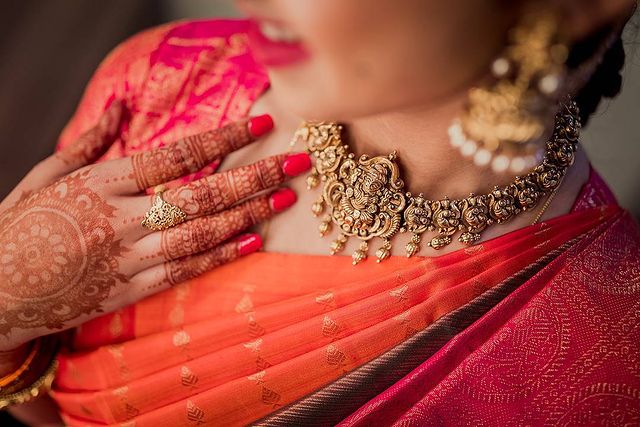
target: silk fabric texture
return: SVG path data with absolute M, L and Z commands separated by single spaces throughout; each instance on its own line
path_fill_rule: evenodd
M 348 257 L 311 256 L 279 253 L 256 253 L 120 310 L 92 320 L 76 330 L 71 345 L 59 356 L 60 366 L 52 394 L 69 426 L 243 425 L 254 422 L 264 425 L 435 425 L 518 425 L 640 422 L 639 300 L 640 288 L 640 231 L 627 212 L 620 208 L 604 183 L 594 170 L 570 214 L 438 257 L 392 258 L 383 263 L 366 262 L 354 269 Z M 63 147 L 95 123 L 111 98 L 124 99 L 131 114 L 118 140 L 103 159 L 117 158 L 161 146 L 188 135 L 218 127 L 245 116 L 270 83 L 263 68 L 255 62 L 245 39 L 246 21 L 213 20 L 175 23 L 145 31 L 120 45 L 102 63 L 90 83 L 74 117 L 62 133 L 58 147 Z M 177 182 L 180 184 L 214 172 L 217 163 Z

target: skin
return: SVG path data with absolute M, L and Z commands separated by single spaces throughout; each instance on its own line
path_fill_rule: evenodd
M 232 239 L 246 229 L 275 215 L 269 191 L 288 180 L 284 165 L 287 155 L 270 156 L 245 166 L 209 176 L 163 193 L 163 200 L 182 208 L 186 214 L 186 222 L 163 231 L 154 231 L 140 226 L 141 219 L 156 197 L 144 191 L 198 170 L 205 165 L 255 141 L 248 129 L 247 120 L 178 141 L 164 148 L 90 166 L 116 138 L 124 108 L 117 101 L 106 112 L 98 124 L 68 148 L 55 154 L 38 165 L 0 205 L 0 309 L 3 319 L 0 326 L 0 351 L 4 351 L 3 361 L 10 360 L 10 351 L 20 354 L 23 344 L 39 336 L 72 328 L 100 314 L 118 309 L 240 256 L 241 241 Z
M 301 121 L 307 119 L 334 120 L 345 124 L 351 137 L 348 143 L 355 154 L 386 155 L 396 149 L 406 188 L 415 193 L 422 192 L 429 198 L 463 198 L 471 192 L 486 193 L 495 185 L 506 185 L 514 179 L 514 174 L 493 172 L 490 168 L 478 168 L 449 145 L 447 130 L 452 121 L 461 114 L 470 87 L 483 84 L 489 75 L 489 65 L 505 47 L 507 30 L 512 27 L 526 1 L 460 0 L 445 2 L 414 0 L 376 2 L 373 8 L 367 0 L 330 0 L 321 2 L 289 0 L 237 0 L 237 4 L 247 15 L 260 19 L 274 20 L 297 35 L 310 52 L 310 58 L 302 63 L 268 69 L 272 87 L 253 107 L 252 114 L 268 111 L 275 117 L 276 129 L 264 142 L 250 151 L 235 153 L 227 159 L 227 167 L 245 163 L 281 150 Z M 294 181 L 291 186 L 299 195 L 299 201 L 285 217 L 271 220 L 264 248 L 270 251 L 327 255 L 329 242 L 338 236 L 336 230 L 323 239 L 318 238 L 318 220 L 310 215 L 310 206 L 318 198 L 319 190 L 307 192 L 304 182 Z M 580 40 L 604 24 L 625 22 L 634 3 L 629 0 L 599 1 L 569 0 L 550 0 L 543 2 L 557 8 L 563 38 L 569 41 Z M 580 149 L 575 162 L 543 218 L 549 218 L 567 213 L 588 177 L 589 165 L 585 153 Z M 487 229 L 481 236 L 486 240 L 529 225 L 539 213 L 535 210 L 518 216 L 507 224 Z M 434 256 L 462 248 L 462 244 L 456 241 L 438 252 L 423 247 L 419 255 Z M 392 255 L 401 255 L 410 235 L 394 237 Z M 358 247 L 357 239 L 351 239 L 344 253 L 349 254 Z
M 259 170 L 272 172 L 265 188 L 281 184 L 277 155 L 286 149 L 286 143 L 302 119 L 334 120 L 346 124 L 352 136 L 349 144 L 356 154 L 381 155 L 397 149 L 407 188 L 433 198 L 466 196 L 470 192 L 486 192 L 494 185 L 509 183 L 514 177 L 475 167 L 449 147 L 446 130 L 453 119 L 460 114 L 469 88 L 486 80 L 490 63 L 505 46 L 507 30 L 514 25 L 524 1 L 496 0 L 377 0 L 373 8 L 371 0 L 238 0 L 238 7 L 251 16 L 277 20 L 299 36 L 312 54 L 307 62 L 268 70 L 272 88 L 253 105 L 251 114 L 271 113 L 277 129 L 252 148 L 205 154 L 206 159 L 227 153 L 223 169 L 230 170 L 249 164 L 256 165 L 230 174 L 241 195 L 247 197 L 263 189 L 254 179 Z M 75 245 L 74 262 L 82 262 L 91 257 L 110 260 L 110 273 L 100 283 L 98 296 L 87 299 L 79 294 L 76 301 L 90 304 L 79 312 L 38 319 L 37 326 L 28 325 L 29 315 L 18 321 L 21 333 L 5 332 L 4 350 L 45 333 L 74 326 L 94 316 L 89 307 L 113 310 L 236 257 L 238 248 L 218 244 L 257 221 L 271 220 L 265 250 L 326 255 L 329 240 L 317 238 L 317 220 L 310 215 L 309 207 L 318 194 L 306 191 L 302 179 L 290 183 L 301 199 L 286 215 L 273 217 L 266 198 L 254 198 L 239 212 L 227 209 L 233 200 L 225 200 L 224 179 L 216 178 L 165 193 L 168 201 L 182 207 L 189 215 L 189 222 L 163 233 L 146 233 L 138 224 L 152 197 L 141 195 L 140 190 L 196 169 L 205 161 L 192 154 L 194 141 L 184 141 L 169 149 L 177 164 L 157 153 L 143 153 L 130 160 L 86 168 L 104 148 L 101 142 L 112 128 L 98 126 L 94 136 L 86 135 L 74 148 L 39 165 L 0 206 L 1 214 L 20 226 L 3 245 L 14 243 L 21 231 L 29 237 L 34 223 L 19 224 L 20 215 L 48 207 L 57 197 L 80 196 L 94 200 L 99 209 L 86 227 L 88 231 L 97 228 L 103 238 L 109 239 L 108 249 Z M 557 9 L 563 35 L 569 41 L 580 40 L 602 25 L 613 22 L 623 23 L 634 1 L 628 0 L 546 0 Z M 543 219 L 567 213 L 588 175 L 588 161 L 582 150 Z M 529 224 L 537 212 L 531 212 L 482 234 L 485 240 Z M 0 305 L 24 296 L 4 278 L 0 282 Z M 13 408 L 14 415 L 32 416 L 39 410 L 33 407 Z M 395 239 L 393 254 L 400 254 L 407 237 Z M 89 276 L 81 282 L 85 290 L 96 288 Z M 54 288 L 41 289 L 40 295 L 55 295 Z M 206 251 L 188 258 L 178 257 L 199 251 Z M 72 190 L 61 196 L 60 185 Z M 455 242 L 444 251 L 460 249 Z M 22 308 L 12 310 L 17 320 Z M 346 253 L 356 248 L 353 240 Z

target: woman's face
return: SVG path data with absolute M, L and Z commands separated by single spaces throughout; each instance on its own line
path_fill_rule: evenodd
M 505 42 L 505 34 L 514 21 L 513 5 L 517 1 L 491 0 L 237 0 L 238 7 L 256 22 L 249 32 L 250 42 L 258 59 L 267 65 L 272 86 L 280 102 L 295 114 L 306 119 L 347 121 L 359 117 L 401 110 L 425 109 L 461 90 L 488 72 L 490 62 L 501 50 Z

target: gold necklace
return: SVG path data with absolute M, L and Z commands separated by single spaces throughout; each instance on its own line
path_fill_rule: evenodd
M 532 210 L 543 197 L 552 193 L 558 188 L 569 166 L 573 163 L 577 146 L 580 128 L 578 109 L 574 102 L 568 100 L 556 115 L 553 135 L 547 143 L 545 155 L 541 163 L 525 175 L 516 177 L 512 183 L 502 187 L 497 186 L 489 193 L 480 195 L 470 194 L 468 198 L 431 200 L 420 194 L 405 193 L 395 152 L 385 156 L 370 157 L 363 154 L 358 160 L 342 140 L 342 126 L 335 123 L 305 123 L 296 131 L 293 142 L 304 142 L 307 151 L 317 159 L 307 181 L 309 190 L 323 183 L 322 194 L 312 206 L 313 215 L 319 216 L 326 212 L 318 228 L 322 237 L 328 234 L 335 225 L 341 233 L 330 245 L 331 254 L 342 252 L 350 236 L 361 240 L 360 246 L 352 255 L 354 266 L 368 257 L 368 241 L 376 237 L 382 239 L 382 244 L 376 251 L 377 262 L 381 262 L 390 256 L 391 238 L 400 232 L 412 233 L 411 241 L 405 247 L 408 258 L 419 252 L 422 234 L 428 230 L 437 234 L 426 244 L 434 249 L 440 249 L 451 243 L 454 235 L 460 231 L 458 241 L 469 245 L 480 240 L 480 233 L 492 224 L 505 222 L 522 212 Z

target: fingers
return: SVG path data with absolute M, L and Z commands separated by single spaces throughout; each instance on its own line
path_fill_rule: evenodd
M 82 167 L 92 163 L 99 159 L 108 149 L 117 138 L 120 125 L 125 110 L 123 102 L 115 100 L 105 111 L 97 125 L 79 137 L 76 141 L 58 152 L 51 158 L 57 162 L 54 168 L 58 178 Z
M 124 104 L 116 99 L 105 111 L 97 125 L 85 133 L 70 145 L 45 159 L 35 166 L 3 201 L 1 206 L 5 208 L 11 206 L 25 194 L 39 190 L 60 178 L 96 160 L 105 153 L 117 138 L 119 128 L 124 112 Z
M 258 196 L 221 213 L 213 215 L 199 217 L 163 231 L 150 234 L 136 243 L 136 252 L 150 254 L 140 259 L 139 268 L 143 269 L 169 260 L 173 260 L 209 250 L 254 225 L 270 218 L 275 214 L 285 210 L 294 204 L 297 198 L 292 189 L 284 188 L 267 195 Z
M 190 183 L 184 186 L 167 190 L 162 193 L 162 197 L 166 202 L 178 207 L 187 214 L 187 220 L 224 211 L 240 202 L 265 190 L 277 187 L 289 179 L 302 173 L 311 167 L 311 160 L 306 152 L 288 155 L 281 154 L 264 159 L 252 164 L 212 175 Z M 155 201 L 156 195 L 132 196 L 126 211 L 132 216 L 128 222 L 132 235 L 137 239 L 154 232 L 141 226 L 140 223 Z
M 307 153 L 289 154 L 281 154 L 264 159 L 250 165 L 237 168 L 210 176 L 178 188 L 168 190 L 162 195 L 166 201 L 179 207 L 191 218 L 220 212 L 249 197 L 268 189 L 277 187 L 287 180 L 304 172 L 311 167 L 311 161 Z
M 161 148 L 136 154 L 129 159 L 121 160 L 131 162 L 128 166 L 132 179 L 119 183 L 119 191 L 132 193 L 142 191 L 198 171 L 215 160 L 222 158 L 228 154 L 252 142 L 272 129 L 273 125 L 271 117 L 267 115 L 263 115 L 251 119 L 238 121 L 221 128 L 188 137 Z
M 143 271 L 133 277 L 130 281 L 132 285 L 128 303 L 136 301 L 155 293 L 198 276 L 214 268 L 259 250 L 262 246 L 262 240 L 258 234 L 248 234 L 229 242 L 219 245 L 208 251 L 159 264 Z
M 119 128 L 125 107 L 121 101 L 115 100 L 106 110 L 97 124 L 71 144 L 63 149 L 45 159 L 33 168 L 16 189 L 21 193 L 38 190 L 52 183 L 56 180 L 84 166 L 93 162 L 103 155 L 117 138 Z

